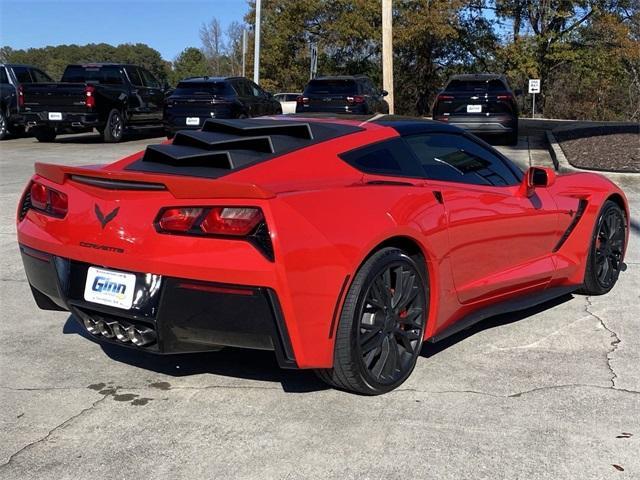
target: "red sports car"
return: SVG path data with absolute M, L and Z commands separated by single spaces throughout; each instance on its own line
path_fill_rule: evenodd
M 629 228 L 629 214 L 624 192 L 604 177 L 589 173 L 556 176 L 552 169 L 533 167 L 524 172 L 489 145 L 455 127 L 435 122 L 385 117 L 368 123 L 351 119 L 285 118 L 207 121 L 201 130 L 178 132 L 171 144 L 151 145 L 145 151 L 106 166 L 72 167 L 39 163 L 18 207 L 17 230 L 24 266 L 38 307 L 50 310 L 69 310 L 95 339 L 161 354 L 217 350 L 224 346 L 273 350 L 281 367 L 315 369 L 323 380 L 336 387 L 365 394 L 380 394 L 399 386 L 412 372 L 424 341 L 437 341 L 487 317 L 526 308 L 574 291 L 600 295 L 612 289 L 622 269 Z

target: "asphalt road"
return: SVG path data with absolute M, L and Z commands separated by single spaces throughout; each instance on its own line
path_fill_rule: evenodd
M 611 294 L 601 297 L 570 296 L 521 313 L 495 317 L 438 345 L 426 346 L 411 378 L 397 391 L 371 399 L 325 388 L 311 372 L 279 371 L 272 353 L 228 349 L 214 354 L 159 358 L 114 347 L 103 347 L 87 339 L 66 313 L 38 311 L 24 277 L 16 243 L 14 217 L 18 198 L 37 161 L 79 164 L 110 162 L 162 138 L 139 138 L 116 145 L 101 144 L 95 134 L 60 138 L 56 143 L 46 145 L 29 138 L 0 143 L 0 310 L 0 479 L 205 478 L 286 478 L 357 479 L 422 478 L 445 479 L 577 479 L 640 478 L 640 177 L 614 175 L 632 203 L 632 239 L 627 258 L 628 268 Z M 518 147 L 499 147 L 523 166 L 551 162 L 539 139 L 544 124 L 526 121 Z

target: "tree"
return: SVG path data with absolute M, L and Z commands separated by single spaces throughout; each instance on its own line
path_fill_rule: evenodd
M 199 49 L 192 47 L 188 47 L 181 52 L 176 58 L 173 63 L 172 79 L 172 83 L 176 84 L 183 79 L 189 77 L 210 75 L 210 69 L 205 56 Z

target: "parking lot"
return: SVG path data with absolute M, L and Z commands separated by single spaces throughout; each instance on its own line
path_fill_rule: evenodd
M 496 479 L 500 478 L 575 479 L 640 478 L 640 447 L 640 174 L 610 175 L 625 191 L 632 207 L 631 239 L 626 260 L 628 267 L 611 293 L 601 297 L 569 296 L 520 313 L 494 317 L 437 345 L 426 344 L 413 375 L 399 389 L 380 397 L 364 397 L 329 389 L 310 372 L 280 370 L 272 353 L 226 349 L 212 354 L 160 357 L 91 342 L 66 312 L 47 312 L 37 309 L 24 275 L 17 247 L 14 222 L 16 205 L 36 161 L 75 164 L 107 163 L 161 141 L 165 137 L 138 137 L 116 145 L 103 144 L 97 134 L 62 136 L 53 144 L 41 144 L 29 137 L 0 143 L 0 241 L 2 268 L 0 275 L 0 479 L 65 478 L 317 478 L 356 479 L 371 478 Z M 531 164 L 552 165 L 541 136 L 548 123 L 524 120 L 518 145 L 497 147 L 524 168 Z

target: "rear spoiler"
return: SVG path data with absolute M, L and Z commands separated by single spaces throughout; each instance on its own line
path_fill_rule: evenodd
M 58 184 L 64 184 L 67 179 L 103 188 L 117 190 L 167 190 L 177 199 L 235 198 L 242 199 L 267 199 L 276 197 L 274 193 L 254 184 L 230 182 L 214 179 L 173 175 L 166 175 L 132 171 L 112 170 L 107 170 L 104 165 L 77 167 L 36 162 L 35 167 L 36 174 Z

